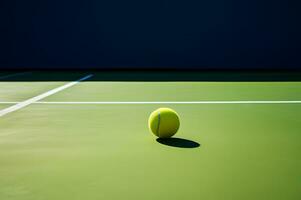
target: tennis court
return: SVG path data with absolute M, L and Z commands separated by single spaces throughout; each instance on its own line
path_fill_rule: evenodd
M 235 200 L 242 199 L 300 199 L 301 152 L 301 83 L 300 74 L 271 74 L 227 73 L 213 74 L 202 72 L 140 72 L 86 71 L 63 72 L 33 71 L 20 74 L 13 72 L 1 72 L 0 80 L 0 199 L 28 200 L 79 199 L 223 199 Z M 168 107 L 177 111 L 180 117 L 181 127 L 173 140 L 158 140 L 148 131 L 147 122 L 150 112 L 161 107 Z

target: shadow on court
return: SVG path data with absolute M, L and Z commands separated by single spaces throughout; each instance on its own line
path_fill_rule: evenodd
M 166 82 L 173 81 L 171 82 L 196 81 L 233 82 L 254 82 L 258 81 L 263 82 L 282 82 L 301 81 L 301 71 L 289 71 L 257 70 L 191 70 L 86 70 L 45 70 L 43 71 L 31 71 L 28 73 L 17 71 L 0 71 L 6 75 L 0 76 L 0 81 L 7 82 L 11 81 L 14 82 L 39 82 L 44 81 L 48 82 L 51 81 L 74 81 L 86 75 L 91 74 L 95 75 L 91 78 L 84 81 L 112 81 L 141 82 Z
M 170 138 L 162 139 L 164 138 L 160 138 L 156 139 L 157 142 L 161 144 L 174 147 L 183 148 L 197 148 L 201 146 L 199 143 L 191 140 L 180 138 Z

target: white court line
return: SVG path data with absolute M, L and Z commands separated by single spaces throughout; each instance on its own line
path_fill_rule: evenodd
M 301 100 L 296 100 L 298 101 L 109 101 L 89 102 L 45 102 L 41 101 L 39 102 L 35 102 L 35 104 L 301 104 Z
M 76 81 L 68 83 L 64 85 L 44 93 L 37 96 L 16 104 L 7 108 L 0 110 L 0 117 L 1 117 L 9 113 L 16 111 L 29 105 L 36 102 L 41 100 L 47 97 L 63 90 L 73 86 L 84 80 L 88 79 L 94 75 L 90 74 Z
M 1 80 L 13 77 L 22 75 L 31 73 L 33 72 L 22 72 L 20 73 L 10 74 L 3 76 L 0 77 L 0 81 Z

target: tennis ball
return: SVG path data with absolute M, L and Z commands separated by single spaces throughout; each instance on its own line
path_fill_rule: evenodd
M 179 128 L 180 124 L 179 118 L 177 113 L 173 110 L 169 108 L 160 108 L 152 112 L 149 118 L 148 125 L 151 132 L 155 135 L 160 138 L 169 138 L 176 134 Z

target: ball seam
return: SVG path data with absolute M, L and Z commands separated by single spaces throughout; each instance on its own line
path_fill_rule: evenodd
M 159 138 L 160 138 L 160 124 L 161 118 L 160 111 L 158 111 L 158 122 L 157 131 L 156 131 Z

